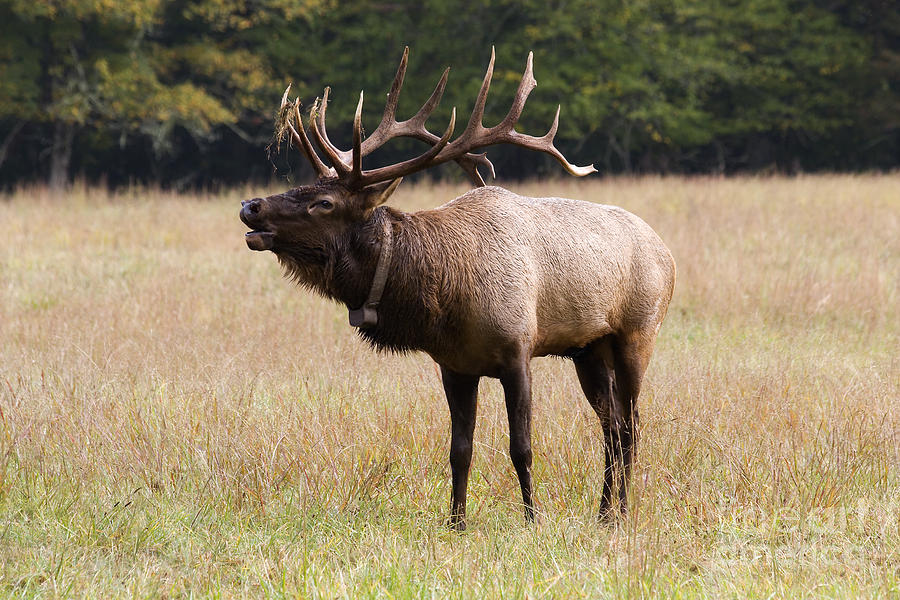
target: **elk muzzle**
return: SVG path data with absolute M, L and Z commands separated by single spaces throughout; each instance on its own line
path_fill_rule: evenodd
M 261 208 L 261 204 L 259 198 L 247 201 L 242 201 L 242 207 L 240 213 L 241 220 L 249 227 L 254 229 L 244 235 L 248 247 L 252 250 L 258 251 L 271 250 L 274 244 L 274 233 L 261 228 L 262 220 L 259 215 Z

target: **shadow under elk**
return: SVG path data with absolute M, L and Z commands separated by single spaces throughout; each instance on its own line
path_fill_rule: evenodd
M 305 287 L 348 306 L 351 325 L 376 349 L 427 352 L 439 365 L 451 415 L 450 463 L 452 474 L 451 527 L 465 529 L 466 497 L 477 408 L 477 391 L 480 377 L 497 377 L 503 386 L 510 430 L 510 455 L 520 484 L 526 519 L 533 520 L 530 359 L 550 355 L 572 358 L 584 395 L 602 423 L 605 453 L 600 515 L 604 519 L 626 509 L 626 490 L 636 449 L 640 385 L 675 286 L 675 264 L 667 247 L 644 221 L 621 208 L 568 199 L 523 197 L 499 187 L 485 187 L 478 167 L 494 171 L 488 158 L 472 150 L 503 142 L 551 154 L 571 174 L 583 177 L 596 169 L 573 166 L 553 145 L 560 109 L 547 135 L 533 138 L 513 129 L 535 84 L 531 53 L 510 110 L 501 123 L 488 129 L 481 123 L 494 65 L 493 54 L 465 131 L 454 141 L 455 107 L 443 135 L 432 134 L 424 125 L 442 97 L 450 69 L 446 69 L 430 98 L 412 118 L 399 122 L 394 117 L 408 61 L 407 47 L 390 90 L 380 125 L 364 140 L 361 131 L 362 92 L 354 117 L 352 150 L 341 150 L 329 140 L 325 126 L 329 89 L 311 107 L 309 132 L 330 165 L 315 152 L 301 117 L 299 99 L 289 103 L 287 89 L 280 107 L 285 130 L 319 175 L 315 184 L 243 202 L 239 217 L 251 230 L 245 237 L 251 250 L 272 250 L 289 275 Z M 459 164 L 477 187 L 434 210 L 406 213 L 383 205 L 404 176 L 451 160 Z M 403 135 L 431 144 L 422 155 L 399 163 L 364 171 L 361 160 L 389 140 Z

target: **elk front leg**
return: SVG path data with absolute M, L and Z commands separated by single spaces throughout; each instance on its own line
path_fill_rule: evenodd
M 472 456 L 473 439 L 477 409 L 477 392 L 479 377 L 460 374 L 441 366 L 443 386 L 448 400 L 451 419 L 451 434 L 450 461 L 452 477 L 452 504 L 449 525 L 460 531 L 465 530 L 466 526 L 465 522 L 467 486 Z
M 530 522 L 534 520 L 532 472 L 531 423 L 531 375 L 527 360 L 521 367 L 500 378 L 504 390 L 510 430 L 510 456 L 519 480 L 526 519 Z

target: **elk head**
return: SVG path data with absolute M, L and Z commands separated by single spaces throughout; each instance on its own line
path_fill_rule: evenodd
M 465 171 L 475 186 L 486 185 L 477 168 L 485 166 L 494 177 L 493 166 L 484 153 L 476 154 L 471 150 L 494 144 L 507 143 L 547 153 L 557 159 L 569 173 L 580 176 L 595 172 L 594 166 L 580 167 L 570 164 L 552 144 L 558 125 L 559 109 L 548 133 L 539 138 L 515 132 L 514 127 L 536 82 L 533 76 L 533 54 L 529 53 L 526 68 L 507 116 L 496 127 L 484 128 L 482 119 L 494 65 L 494 50 L 467 127 L 458 138 L 450 142 L 455 126 L 456 110 L 452 110 L 449 124 L 441 137 L 431 133 L 424 125 L 438 104 L 444 91 L 449 73 L 447 67 L 430 97 L 414 116 L 402 122 L 396 120 L 395 113 L 408 61 L 408 46 L 404 52 L 388 97 L 381 122 L 371 135 L 363 141 L 361 121 L 363 95 L 361 91 L 354 119 L 352 149 L 348 151 L 338 149 L 328 138 L 325 123 L 330 88 L 326 88 L 321 102 L 317 99 L 310 111 L 310 129 L 313 139 L 331 166 L 326 165 L 316 152 L 308 136 L 301 116 L 299 99 L 288 103 L 289 86 L 282 99 L 281 108 L 293 144 L 311 163 L 318 175 L 317 183 L 264 198 L 243 201 L 240 218 L 252 230 L 246 234 L 246 242 L 252 250 L 306 249 L 310 252 L 324 251 L 329 241 L 339 237 L 350 228 L 365 222 L 371 217 L 374 208 L 385 202 L 404 176 L 453 160 Z M 362 159 L 394 137 L 411 137 L 431 144 L 430 148 L 420 156 L 395 164 L 369 170 L 362 170 Z
M 249 249 L 260 251 L 292 248 L 325 249 L 329 240 L 336 240 L 355 224 L 362 223 L 369 219 L 373 209 L 385 202 L 403 178 L 398 178 L 391 181 L 373 184 L 354 191 L 338 179 L 320 181 L 313 185 L 299 187 L 280 194 L 243 201 L 240 216 L 241 220 L 254 230 L 244 234 Z

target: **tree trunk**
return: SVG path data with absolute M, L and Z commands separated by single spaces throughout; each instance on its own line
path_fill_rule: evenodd
M 9 151 L 15 138 L 25 125 L 25 120 L 15 122 L 10 131 L 6 136 L 0 148 L 0 169 L 9 155 Z
M 621 144 L 612 131 L 608 134 L 609 147 L 618 155 L 622 164 L 623 171 L 627 174 L 632 173 L 632 169 L 630 153 L 630 148 L 631 136 L 633 123 L 623 123 L 624 131 Z
M 714 173 L 718 175 L 724 175 L 726 167 L 725 148 L 721 141 L 716 138 L 713 143 L 716 153 L 717 166 L 714 169 Z
M 49 182 L 50 188 L 56 190 L 63 189 L 69 184 L 69 168 L 75 131 L 74 125 L 62 122 L 57 122 L 55 126 L 53 144 L 51 150 L 51 162 Z

